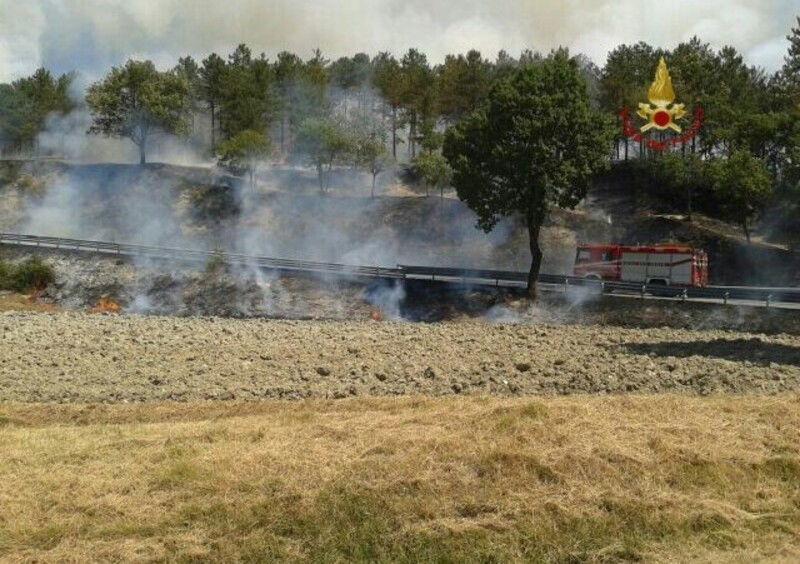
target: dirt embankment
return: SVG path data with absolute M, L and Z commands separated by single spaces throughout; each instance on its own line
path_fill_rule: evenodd
M 633 330 L 605 327 L 507 325 L 472 322 L 436 324 L 276 321 L 65 314 L 7 313 L 0 317 L 0 399 L 25 402 L 117 402 L 167 400 L 339 397 L 360 396 L 487 394 L 497 395 L 644 392 L 713 393 L 770 393 L 800 389 L 800 341 L 787 335 L 768 336 L 716 331 L 697 332 L 667 329 Z

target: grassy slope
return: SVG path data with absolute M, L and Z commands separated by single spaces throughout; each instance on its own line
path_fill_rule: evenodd
M 793 560 L 800 557 L 800 396 L 772 397 L 576 397 L 539 400 L 467 399 L 407 399 L 327 402 L 105 406 L 0 405 L 0 558 L 45 561 L 82 560 L 233 560 L 308 559 L 314 561 L 458 561 L 491 560 L 614 561 L 620 560 L 711 561 Z

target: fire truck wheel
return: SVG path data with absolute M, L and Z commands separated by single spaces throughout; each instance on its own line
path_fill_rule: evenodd
M 659 297 L 676 297 L 680 295 L 682 291 L 667 287 L 667 281 L 662 279 L 654 279 L 647 282 L 650 287 L 649 293 L 654 296 Z M 665 286 L 662 290 L 659 286 Z

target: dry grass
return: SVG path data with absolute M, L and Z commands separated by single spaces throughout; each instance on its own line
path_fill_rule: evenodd
M 0 312 L 7 311 L 25 311 L 48 312 L 54 312 L 58 310 L 56 306 L 38 301 L 34 295 L 29 296 L 15 293 L 0 291 Z
M 694 398 L 667 396 L 579 397 L 540 399 L 454 398 L 95 406 L 0 405 L 0 557 L 9 561 L 193 561 L 197 560 L 424 561 L 708 561 L 797 560 L 800 554 L 800 395 Z

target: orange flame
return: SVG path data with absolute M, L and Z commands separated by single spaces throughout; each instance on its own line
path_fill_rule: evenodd
M 370 318 L 374 321 L 383 321 L 384 317 L 383 313 L 379 310 L 375 309 L 370 312 Z
M 101 298 L 96 306 L 89 311 L 92 313 L 119 313 L 120 307 L 117 303 L 112 300 L 108 298 Z

